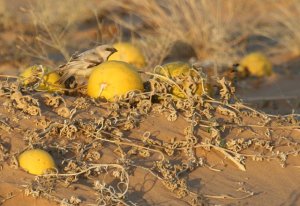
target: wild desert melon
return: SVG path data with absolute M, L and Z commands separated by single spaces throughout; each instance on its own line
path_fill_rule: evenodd
M 56 168 L 55 163 L 51 155 L 47 152 L 43 150 L 39 149 L 33 149 L 23 152 L 18 158 L 19 164 L 21 168 L 22 168 L 26 171 L 31 174 L 37 175 L 41 175 L 45 173 L 48 169 L 54 169 Z
M 135 67 L 125 62 L 117 61 L 107 61 L 95 67 L 92 72 L 88 80 L 87 93 L 89 96 L 95 98 L 102 97 L 110 101 L 112 101 L 115 96 L 120 96 L 125 94 L 130 91 L 137 90 L 143 91 L 143 82 L 140 76 Z
M 113 45 L 113 47 L 118 50 L 118 51 L 114 53 L 110 56 L 108 60 L 112 60 L 123 61 L 133 65 L 139 68 L 143 67 L 146 65 L 145 58 L 143 54 L 139 48 L 130 43 L 126 42 L 120 42 Z
M 190 64 L 178 61 L 177 62 L 173 62 L 162 65 L 156 72 L 157 73 L 166 77 L 171 78 L 179 77 L 180 75 L 182 76 L 186 76 L 190 75 L 194 76 L 196 71 L 192 70 L 192 66 Z M 178 87 L 174 85 L 172 88 L 172 94 L 173 94 L 178 97 L 182 98 L 186 98 L 186 96 Z M 197 87 L 194 93 L 195 94 L 202 95 L 203 93 L 202 83 L 200 83 Z M 184 80 L 182 84 L 183 88 L 186 89 L 188 88 L 189 84 L 187 80 Z M 205 88 L 203 89 L 208 89 L 210 92 L 209 88 Z
M 246 77 L 248 75 L 258 77 L 270 76 L 272 73 L 272 65 L 268 58 L 262 53 L 260 52 L 254 52 L 245 56 L 240 62 L 240 64 L 238 68 L 238 72 L 240 73 L 242 77 Z
M 43 73 L 45 74 L 42 81 L 38 87 L 37 89 L 40 90 L 45 90 L 51 92 L 63 92 L 64 85 L 57 83 L 60 78 L 59 74 L 55 72 L 49 72 L 49 69 L 40 65 L 35 65 L 28 68 L 20 74 L 20 79 L 23 85 L 28 85 L 36 82 L 38 78 L 42 78 Z

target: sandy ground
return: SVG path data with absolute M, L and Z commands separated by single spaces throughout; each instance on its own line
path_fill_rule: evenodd
M 299 168 L 299 157 L 292 157 L 288 159 L 286 168 L 282 168 L 277 160 L 258 162 L 250 160 L 246 160 L 246 171 L 241 171 L 220 153 L 213 150 L 209 151 L 198 149 L 197 154 L 206 158 L 209 164 L 220 171 L 214 171 L 206 167 L 199 168 L 192 172 L 188 177 L 188 184 L 192 191 L 206 195 L 216 196 L 227 195 L 237 198 L 233 200 L 227 199 L 210 199 L 210 204 L 223 205 L 300 205 L 300 190 L 299 181 L 300 177 Z M 153 177 L 150 173 L 138 168 L 130 177 L 130 185 L 128 199 L 140 205 L 188 205 L 186 201 L 178 199 L 160 183 L 157 178 Z M 33 175 L 28 174 L 20 169 L 11 168 L 6 161 L 0 174 L 0 196 L 4 206 L 31 205 L 56 205 L 56 203 L 42 198 L 38 198 L 28 197 L 23 194 L 24 186 L 34 179 Z M 149 131 L 158 140 L 169 142 L 174 137 L 179 139 L 183 137 L 182 129 L 186 126 L 186 122 L 181 118 L 173 122 L 168 122 L 163 116 L 156 114 L 151 114 L 143 119 L 139 127 L 133 130 L 124 137 L 130 139 L 139 138 L 145 131 Z M 13 123 L 13 117 L 21 115 L 20 111 L 8 112 L 1 109 L 1 118 L 6 118 L 6 122 L 10 122 L 13 130 L 9 133 L 1 130 L 1 140 L 8 142 L 10 154 L 23 150 L 25 146 L 23 138 L 24 131 L 30 130 L 36 128 L 35 124 L 44 117 L 30 117 Z M 89 183 L 86 180 L 67 187 L 58 186 L 54 194 L 62 198 L 68 198 L 74 194 L 83 199 L 83 206 L 96 200 L 93 191 L 88 187 Z M 100 162 L 111 162 L 115 154 L 112 147 L 109 146 L 101 150 L 102 157 Z M 300 138 L 300 134 L 299 130 L 294 132 L 279 130 L 275 134 L 294 138 L 298 143 Z M 240 135 L 234 130 L 229 134 L 224 134 L 226 139 L 235 138 L 236 136 L 243 137 L 251 136 L 251 132 L 244 132 Z M 46 108 L 42 112 L 43 116 L 50 118 L 52 120 L 61 121 L 62 119 Z M 245 193 L 237 190 L 243 188 L 254 193 L 253 197 L 243 198 Z M 74 119 L 85 118 L 88 114 L 83 112 L 75 116 Z M 60 156 L 56 153 L 53 154 L 59 166 Z M 4 102 L 5 98 L 0 98 L 1 104 Z M 60 137 L 55 137 L 59 143 L 61 141 Z M 199 137 L 206 134 L 200 132 Z M 73 101 L 73 97 L 70 97 L 70 101 Z

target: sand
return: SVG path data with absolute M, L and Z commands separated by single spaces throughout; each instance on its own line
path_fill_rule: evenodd
M 208 164 L 193 171 L 186 175 L 187 183 L 191 191 L 206 196 L 209 204 L 222 205 L 300 205 L 299 195 L 300 191 L 299 181 L 300 177 L 299 169 L 299 156 L 288 158 L 284 169 L 278 160 L 264 161 L 253 161 L 249 157 L 245 163 L 246 171 L 240 171 L 234 163 L 226 158 L 223 154 L 213 149 L 209 151 L 200 148 L 196 150 L 197 156 L 206 159 Z M 74 196 L 79 197 L 82 201 L 82 205 L 95 203 L 95 193 L 91 188 L 91 182 L 83 178 L 79 181 L 66 187 L 59 183 L 51 195 L 50 200 L 44 197 L 35 198 L 24 194 L 24 189 L 36 177 L 27 173 L 20 168 L 12 167 L 9 158 L 0 164 L 3 168 L 0 174 L 0 199 L 4 206 L 15 205 L 57 205 L 52 196 L 62 199 Z M 10 132 L 0 129 L 1 140 L 6 145 L 10 155 L 17 153 L 25 149 L 28 142 L 24 141 L 24 132 L 36 129 L 43 132 L 43 126 L 37 123 L 46 119 L 53 122 L 63 122 L 64 118 L 57 115 L 49 106 L 41 104 L 42 116 L 29 116 L 17 109 L 8 111 L 2 106 L 0 119 L 10 126 Z M 128 193 L 126 203 L 134 202 L 138 205 L 189 205 L 185 198 L 177 198 L 175 194 L 167 189 L 159 180 L 147 171 L 137 167 L 130 175 L 130 181 Z M 140 119 L 138 126 L 126 133 L 122 138 L 132 140 L 140 140 L 145 132 L 150 132 L 152 138 L 162 142 L 170 142 L 173 138 L 184 139 L 183 129 L 189 124 L 181 116 L 174 122 L 167 121 L 164 115 L 152 112 Z M 57 149 L 51 147 L 55 142 L 67 144 L 73 142 L 85 142 L 83 135 L 81 140 L 79 136 L 74 140 L 69 140 L 59 136 L 49 137 L 48 145 L 44 145 L 53 155 L 60 170 L 62 166 L 61 160 L 69 155 L 60 155 Z M 104 108 L 108 105 L 103 103 L 103 108 L 92 106 L 88 109 L 79 110 L 73 117 L 73 121 L 79 120 L 90 121 L 95 117 L 108 115 Z M 110 144 L 103 143 L 103 147 L 98 150 L 101 154 L 100 163 L 113 163 L 118 155 L 115 151 L 116 147 Z M 249 131 L 245 130 L 241 133 L 238 129 L 234 129 L 229 133 L 222 134 L 227 140 L 239 137 L 250 137 L 263 135 L 264 131 L 260 129 Z M 274 129 L 272 135 L 273 137 L 285 136 L 299 143 L 300 133 L 299 129 L 292 130 Z M 148 159 L 142 157 L 138 158 L 141 165 L 150 164 L 159 157 L 155 155 Z M 71 106 L 76 97 L 64 96 L 67 105 Z M 198 129 L 197 138 L 204 138 L 208 133 Z M 41 100 L 43 93 L 34 93 L 30 94 Z M 256 118 L 246 120 L 250 124 L 257 122 Z M 1 104 L 7 101 L 7 97 L 0 97 Z M 90 115 L 90 111 L 95 111 L 94 116 Z M 21 120 L 16 121 L 15 117 Z M 36 144 L 39 147 L 44 146 Z

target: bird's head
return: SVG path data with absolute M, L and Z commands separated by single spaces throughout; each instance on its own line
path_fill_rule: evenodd
M 101 45 L 97 47 L 96 46 L 96 50 L 99 55 L 106 61 L 110 56 L 111 55 L 116 52 L 118 51 L 111 45 Z

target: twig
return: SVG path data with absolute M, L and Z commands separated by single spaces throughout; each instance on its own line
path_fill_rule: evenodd
M 204 195 L 206 194 L 202 195 L 207 198 L 217 199 L 221 199 L 234 200 L 240 200 L 248 198 L 254 196 L 254 193 L 253 192 L 249 194 L 241 197 L 235 197 L 228 195 Z
M 12 193 L 8 193 L 10 194 L 6 197 L 4 197 L 0 196 L 2 199 L 0 202 L 1 205 L 8 200 L 13 198 L 17 196 L 18 195 L 13 195 Z
M 231 155 L 227 152 L 229 151 L 225 149 L 211 144 L 204 144 L 203 142 L 203 144 L 195 146 L 195 148 L 198 147 L 212 147 L 216 150 L 222 153 L 226 157 L 232 161 L 240 170 L 245 171 L 246 171 L 246 169 L 244 165 L 242 164 Z M 235 153 L 233 152 L 229 150 L 230 152 L 231 153 Z
M 19 77 L 20 76 L 8 75 L 0 75 L 1 78 L 9 78 L 18 79 Z

